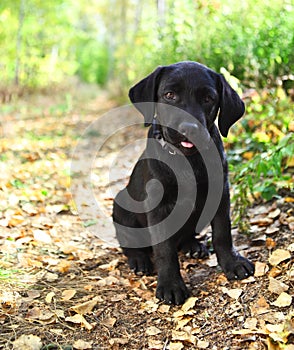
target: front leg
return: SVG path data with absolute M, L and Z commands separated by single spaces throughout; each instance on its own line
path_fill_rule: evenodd
M 152 241 L 156 243 L 153 246 L 153 253 L 155 266 L 158 274 L 156 294 L 157 298 L 164 301 L 165 303 L 178 305 L 183 304 L 188 297 L 189 293 L 180 273 L 180 268 L 178 258 L 177 248 L 175 242 L 174 235 L 170 236 L 166 233 L 172 232 L 172 227 L 169 228 L 168 225 L 156 225 L 155 222 L 158 222 L 161 213 L 166 212 L 165 208 L 156 209 L 156 214 L 152 213 L 148 215 L 148 223 Z M 160 243 L 160 238 L 166 237 L 164 241 Z
M 253 263 L 236 252 L 233 246 L 231 232 L 230 209 L 230 201 L 228 184 L 225 184 L 222 199 L 217 212 L 211 223 L 212 227 L 212 237 L 214 249 L 217 256 L 218 262 L 226 276 L 229 280 L 236 279 L 243 279 L 254 274 L 254 267 Z
M 178 305 L 183 304 L 185 300 L 189 297 L 189 292 L 181 276 L 176 246 L 174 244 L 171 239 L 156 245 L 153 248 L 154 256 L 155 260 L 155 264 L 157 268 L 158 276 L 156 294 L 157 298 L 169 304 L 174 304 Z

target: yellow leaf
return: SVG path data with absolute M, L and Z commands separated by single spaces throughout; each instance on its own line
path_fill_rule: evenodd
M 47 304 L 50 304 L 51 303 L 53 298 L 55 295 L 55 293 L 54 292 L 50 292 L 46 295 L 45 300 Z
M 275 302 L 271 303 L 275 306 L 280 307 L 286 307 L 291 305 L 292 301 L 292 296 L 285 292 L 282 292 Z
M 269 268 L 267 264 L 259 262 L 256 262 L 255 265 L 255 272 L 254 276 L 259 277 L 263 276 L 268 272 Z
M 290 259 L 291 255 L 289 251 L 287 250 L 282 249 L 278 249 L 274 251 L 269 258 L 269 262 L 272 266 L 276 266 L 280 263 L 285 260 Z
M 252 158 L 254 155 L 254 153 L 250 151 L 246 152 L 243 153 L 243 158 L 247 160 L 253 159 Z
M 65 290 L 62 292 L 62 296 L 61 300 L 63 301 L 67 301 L 71 299 L 75 296 L 76 292 L 76 290 L 70 289 L 69 290 Z
M 186 302 L 182 305 L 182 308 L 181 308 L 184 313 L 186 313 L 186 312 L 194 307 L 196 302 L 199 299 L 195 297 L 191 297 L 189 298 L 188 298 Z
M 289 167 L 294 167 L 294 156 L 290 157 L 289 157 L 286 163 L 286 166 Z
M 176 330 L 182 329 L 185 325 L 186 326 L 192 319 L 191 315 L 190 317 L 187 317 L 180 319 L 177 320 Z
M 228 295 L 233 299 L 237 300 L 241 295 L 243 292 L 243 290 L 241 289 L 229 289 L 225 287 L 222 287 L 222 291 L 223 293 Z
M 189 332 L 185 331 L 182 331 L 172 330 L 172 339 L 174 340 L 185 341 L 194 344 L 196 343 L 196 337 Z
M 92 349 L 92 342 L 87 342 L 83 340 L 79 339 L 80 340 L 75 341 L 73 344 L 74 349 L 81 350 Z
M 81 315 L 87 314 L 91 312 L 96 305 L 100 299 L 99 297 L 96 297 L 91 300 L 80 304 L 75 306 L 71 307 L 71 311 L 72 310 Z
M 203 349 L 207 349 L 209 346 L 209 342 L 205 341 L 198 340 L 197 345 L 198 348 Z
M 256 329 L 257 323 L 258 320 L 255 318 L 247 318 L 244 323 L 244 328 L 249 329 Z
M 74 323 L 83 325 L 87 330 L 92 330 L 93 328 L 93 326 L 89 323 L 86 320 L 82 315 L 78 314 L 71 316 L 66 318 L 65 321 Z
M 184 345 L 182 343 L 178 342 L 171 342 L 169 345 L 169 349 L 172 350 L 180 350 L 184 348 Z M 162 350 L 162 347 L 161 348 Z

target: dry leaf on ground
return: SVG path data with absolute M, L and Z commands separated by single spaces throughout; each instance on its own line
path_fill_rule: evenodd
M 290 287 L 286 284 L 272 277 L 269 277 L 269 288 L 268 288 L 270 292 L 277 294 L 281 294 L 283 292 L 287 291 L 289 288 Z
M 281 263 L 281 262 L 286 260 L 290 258 L 291 256 L 290 252 L 288 250 L 282 249 L 277 249 L 271 254 L 269 258 L 269 262 L 272 266 L 276 266 Z
M 272 303 L 274 306 L 281 307 L 286 307 L 291 305 L 292 301 L 292 296 L 285 292 L 282 292 L 277 299 L 277 300 Z
M 13 342 L 13 349 L 18 350 L 40 350 L 42 346 L 42 344 L 41 339 L 37 336 L 31 334 L 29 335 L 22 335 L 17 339 Z

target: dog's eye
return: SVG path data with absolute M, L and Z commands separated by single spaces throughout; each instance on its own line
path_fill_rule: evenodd
M 165 99 L 170 100 L 175 100 L 176 98 L 176 96 L 174 92 L 168 92 L 164 94 Z

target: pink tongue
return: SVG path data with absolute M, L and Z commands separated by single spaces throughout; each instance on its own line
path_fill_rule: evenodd
M 183 142 L 185 141 L 181 142 L 181 145 L 186 148 L 191 148 L 195 146 L 193 144 L 189 142 Z

